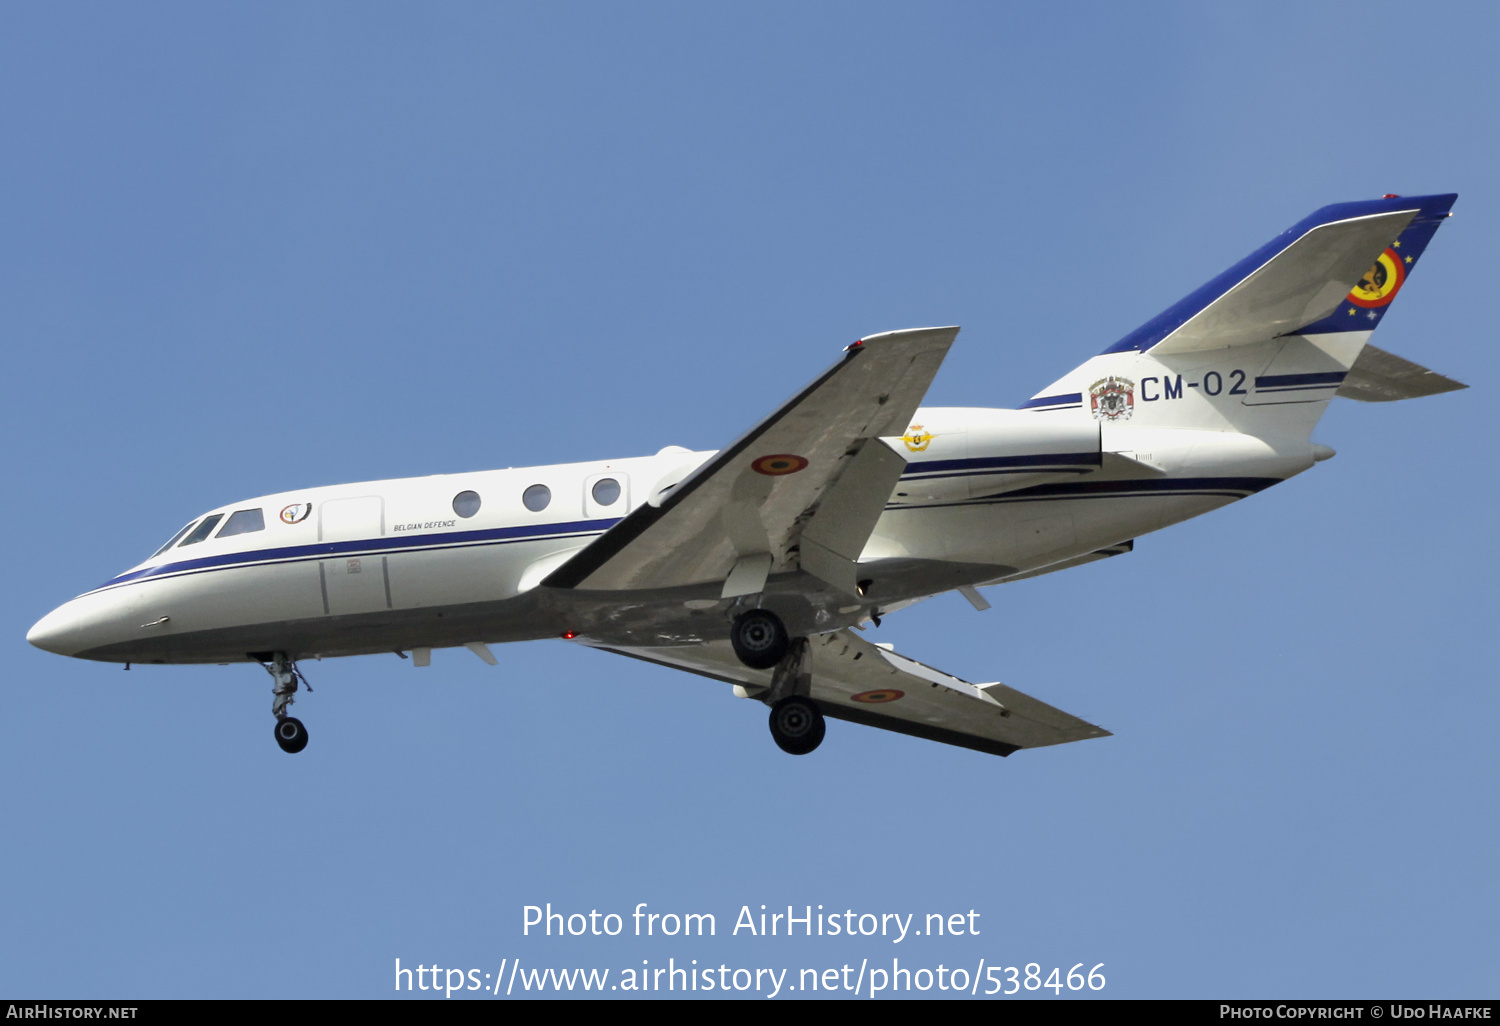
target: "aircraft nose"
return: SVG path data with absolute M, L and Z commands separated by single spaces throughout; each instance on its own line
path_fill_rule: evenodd
M 72 655 L 81 648 L 78 633 L 78 614 L 72 603 L 66 603 L 46 615 L 31 628 L 27 635 L 28 642 L 43 650 L 62 655 Z

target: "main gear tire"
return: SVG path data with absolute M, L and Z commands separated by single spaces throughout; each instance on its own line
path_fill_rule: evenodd
M 790 641 L 786 628 L 778 616 L 767 609 L 754 609 L 741 614 L 735 618 L 731 626 L 731 644 L 737 658 L 747 667 L 758 670 L 771 669 L 781 662 L 788 652 Z
M 769 725 L 775 743 L 784 751 L 793 755 L 803 755 L 812 752 L 821 744 L 826 732 L 825 718 L 816 704 L 809 699 L 799 696 L 789 696 L 780 700 L 771 708 Z

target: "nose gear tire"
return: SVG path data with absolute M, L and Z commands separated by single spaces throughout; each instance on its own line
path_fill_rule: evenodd
M 301 721 L 293 717 L 278 718 L 275 729 L 275 739 L 283 751 L 293 754 L 300 752 L 308 745 L 308 733 Z

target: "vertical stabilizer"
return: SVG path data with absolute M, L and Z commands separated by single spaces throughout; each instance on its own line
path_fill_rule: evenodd
M 1111 428 L 1153 427 L 1242 432 L 1269 441 L 1305 442 L 1329 400 L 1345 385 L 1370 337 L 1403 287 L 1456 198 L 1454 193 L 1338 204 L 1319 210 L 1038 394 L 1022 407 L 1043 417 L 1092 418 Z

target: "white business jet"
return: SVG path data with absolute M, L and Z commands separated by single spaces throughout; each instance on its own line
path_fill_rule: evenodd
M 1136 537 L 1223 506 L 1303 472 L 1334 453 L 1309 437 L 1333 397 L 1386 402 L 1465 387 L 1367 343 L 1456 197 L 1440 195 L 1339 204 L 1321 209 L 1015 410 L 918 407 L 959 329 L 952 326 L 867 336 L 848 347 L 838 362 L 724 450 L 697 453 L 672 446 L 641 458 L 344 485 L 264 496 L 225 505 L 194 519 L 143 563 L 53 610 L 32 628 L 27 640 L 53 653 L 101 661 L 146 664 L 260 662 L 272 675 L 276 741 L 289 753 L 306 747 L 307 729 L 286 711 L 302 681 L 299 659 L 394 652 L 427 667 L 433 648 L 465 646 L 491 664 L 490 643 L 557 637 L 713 678 L 769 705 L 772 737 L 789 754 L 812 752 L 831 717 L 996 754 L 1108 735 L 1106 731 L 1000 683 L 971 684 L 866 640 L 863 626 L 916 601 L 954 589 L 983 609 L 980 587 L 1016 581 L 1129 552 Z

